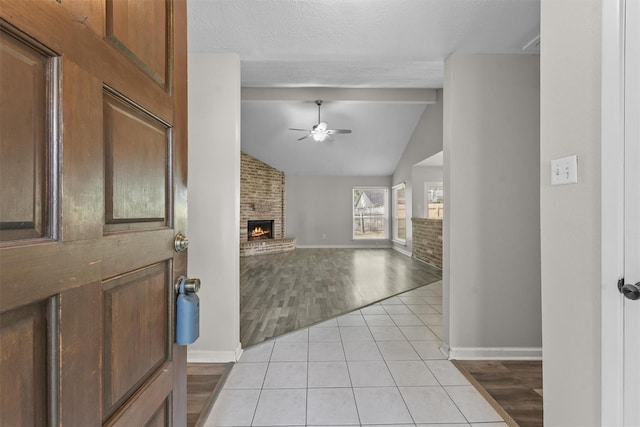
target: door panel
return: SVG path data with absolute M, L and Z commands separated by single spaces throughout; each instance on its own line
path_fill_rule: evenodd
M 0 181 L 3 187 L 2 198 L 5 202 L 0 205 L 0 240 L 15 240 L 42 237 L 46 234 L 47 163 L 47 131 L 48 127 L 47 106 L 50 100 L 47 82 L 52 79 L 49 56 L 40 51 L 25 40 L 20 40 L 18 34 L 12 35 L 2 31 L 2 48 L 0 52 L 0 91 L 3 95 L 0 102 L 0 158 L 11 158 L 12 162 L 3 162 L 0 171 Z
M 118 277 L 103 283 L 104 295 L 104 386 L 103 397 L 105 418 L 112 414 L 125 399 L 132 395 L 141 384 L 152 375 L 159 366 L 168 361 L 170 329 L 169 324 L 169 300 L 172 296 L 168 285 L 170 279 L 168 262 L 151 266 Z
M 173 364 L 166 364 L 160 369 L 141 387 L 137 390 L 135 395 L 125 403 L 120 410 L 109 419 L 104 425 L 107 426 L 122 427 L 141 426 L 146 424 L 152 420 L 156 415 L 158 407 L 164 402 L 170 402 L 168 404 L 175 416 L 176 408 L 174 396 L 171 395 L 173 376 Z M 173 423 L 174 426 L 182 426 L 186 424 L 186 415 Z M 171 417 L 166 417 L 169 422 Z
M 167 24 L 170 13 L 170 2 L 161 1 L 147 2 L 136 0 L 107 0 L 107 33 L 110 41 L 160 85 L 166 89 L 168 68 L 166 59 L 169 45 L 167 38 L 169 33 Z M 148 31 L 148 22 L 157 23 L 153 31 Z
M 47 304 L 43 302 L 26 306 L 0 315 L 0 352 L 2 363 L 2 369 L 0 373 L 0 414 L 2 414 L 2 424 L 9 426 L 30 426 L 43 425 L 46 418 L 46 403 L 47 381 L 45 368 L 47 349 L 46 322 Z
M 170 177 L 169 163 L 170 131 L 166 125 L 140 109 L 113 94 L 105 93 L 104 112 L 106 167 L 106 231 L 113 231 L 125 229 L 155 228 L 167 226 L 167 202 L 171 198 L 166 194 L 171 187 L 167 185 Z
M 0 170 L 0 224 L 0 381 L 2 425 L 184 425 L 186 418 L 186 348 L 174 345 L 174 281 L 186 272 L 186 254 L 173 251 L 174 234 L 186 228 L 186 6 L 184 0 L 146 2 L 99 0 L 3 0 L 0 15 L 2 30 L 0 100 L 2 119 Z M 181 54 L 174 59 L 174 45 Z

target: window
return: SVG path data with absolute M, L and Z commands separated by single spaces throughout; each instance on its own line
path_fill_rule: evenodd
M 352 190 L 353 210 L 353 239 L 384 239 L 388 238 L 387 228 L 388 229 L 388 188 L 361 187 L 357 187 Z
M 406 215 L 405 192 L 405 184 L 403 183 L 392 187 L 392 240 L 405 244 L 406 242 Z
M 443 210 L 444 204 L 443 193 L 443 186 L 441 182 L 434 183 L 425 183 L 425 217 L 433 219 L 443 219 Z

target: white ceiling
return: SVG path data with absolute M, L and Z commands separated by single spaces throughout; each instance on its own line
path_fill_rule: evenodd
M 240 56 L 243 88 L 442 88 L 444 61 L 451 53 L 522 53 L 525 45 L 539 34 L 539 0 L 189 0 L 188 5 L 189 51 L 194 52 L 234 52 Z M 351 128 L 351 135 L 337 135 L 334 144 L 320 144 L 307 139 L 298 143 L 299 132 L 287 131 L 289 127 L 308 128 L 317 123 L 317 110 L 312 98 L 283 97 L 281 91 L 274 99 L 242 100 L 242 150 L 290 174 L 321 175 L 388 175 L 392 173 L 427 102 L 363 100 L 344 102 L 338 92 L 324 90 L 323 118 L 331 128 Z M 304 91 L 291 93 L 309 96 Z
M 443 165 L 443 152 L 441 151 L 432 156 L 417 163 L 415 166 L 428 167 L 442 167 Z

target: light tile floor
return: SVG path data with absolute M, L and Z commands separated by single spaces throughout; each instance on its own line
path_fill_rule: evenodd
M 238 363 L 233 368 L 206 422 L 206 426 L 400 426 L 435 427 L 441 426 L 507 427 L 505 422 L 466 379 L 440 352 L 442 292 L 441 282 L 436 282 L 314 326 L 291 333 L 246 349 Z

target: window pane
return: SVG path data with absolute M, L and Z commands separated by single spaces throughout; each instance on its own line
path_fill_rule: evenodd
M 406 242 L 406 214 L 405 191 L 405 184 L 401 184 L 394 187 L 392 196 L 393 204 L 393 240 L 399 241 L 403 243 Z
M 443 192 L 443 186 L 440 184 L 425 184 L 425 203 L 427 207 L 426 212 L 426 218 L 439 219 L 443 219 L 443 209 L 444 205 Z
M 355 188 L 353 191 L 353 237 L 356 239 L 383 239 L 387 238 L 386 232 L 387 226 L 387 189 L 381 188 Z

